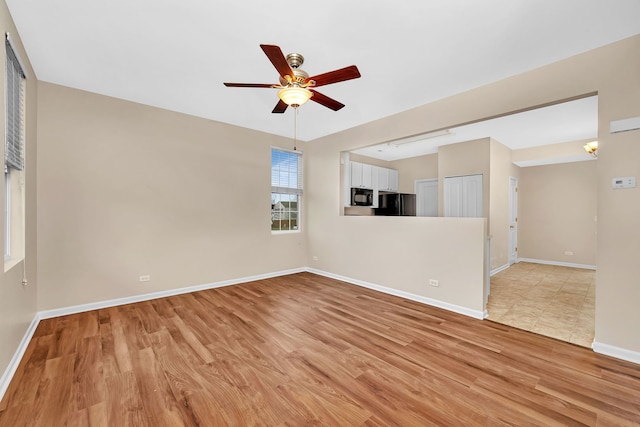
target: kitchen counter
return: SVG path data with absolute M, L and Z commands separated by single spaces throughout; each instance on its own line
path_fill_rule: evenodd
M 344 215 L 347 216 L 373 216 L 374 212 L 372 207 L 358 206 L 345 206 L 344 209 Z

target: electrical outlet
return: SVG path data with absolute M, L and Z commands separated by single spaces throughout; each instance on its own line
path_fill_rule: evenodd
M 150 275 L 142 275 L 139 277 L 139 281 L 142 282 L 146 282 L 150 281 Z
M 430 279 L 429 281 L 429 285 L 431 286 L 438 287 L 439 285 L 439 281 L 434 279 Z
M 573 252 L 571 251 L 565 251 L 564 254 L 568 256 L 572 256 L 573 254 Z
M 313 261 L 318 261 L 319 257 L 318 259 L 318 256 L 314 256 L 312 257 Z

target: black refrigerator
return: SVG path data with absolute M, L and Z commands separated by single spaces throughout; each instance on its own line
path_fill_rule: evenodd
M 374 209 L 375 215 L 394 216 L 416 216 L 416 194 L 394 193 L 384 193 L 379 195 L 378 200 L 378 207 Z

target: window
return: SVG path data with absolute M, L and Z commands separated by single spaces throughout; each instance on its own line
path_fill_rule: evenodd
M 302 171 L 302 156 L 301 152 L 272 148 L 271 177 L 271 231 L 295 231 L 299 230 L 300 224 L 300 210 L 303 178 Z
M 25 126 L 24 111 L 25 74 L 11 45 L 8 34 L 5 43 L 6 55 L 5 86 L 6 90 L 5 119 L 5 192 L 5 202 L 4 223 L 5 233 L 4 252 L 5 260 L 22 258 L 24 251 L 24 178 L 23 174 L 24 166 L 24 132 Z
M 5 171 L 4 175 L 5 181 L 5 189 L 4 224 L 5 232 L 4 253 L 5 259 L 10 258 L 11 252 L 11 209 L 11 182 L 9 170 L 5 165 Z

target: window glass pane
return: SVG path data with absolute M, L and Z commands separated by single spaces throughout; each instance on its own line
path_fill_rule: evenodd
M 10 44 L 7 39 L 5 43 L 6 51 L 6 64 L 5 85 L 6 91 L 5 146 L 5 166 L 19 170 L 23 170 L 24 166 L 23 140 L 24 130 L 24 74 Z
M 298 230 L 299 226 L 298 220 L 299 216 L 298 205 L 299 207 L 299 199 L 297 195 L 277 193 L 272 193 L 271 229 L 274 231 L 279 231 Z
M 272 187 L 276 187 L 294 189 L 302 189 L 302 179 L 301 154 L 298 153 L 274 149 L 272 151 L 272 164 L 271 183 Z

